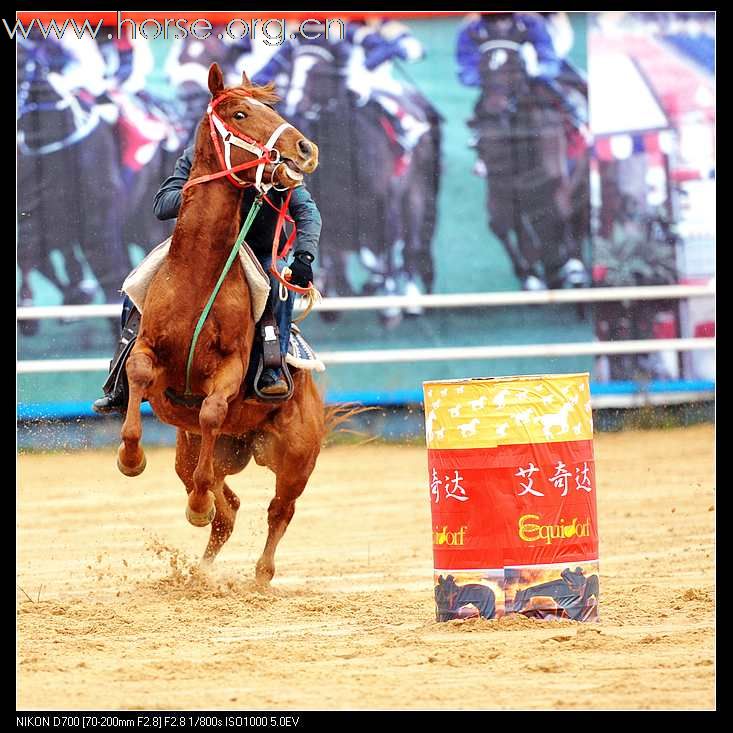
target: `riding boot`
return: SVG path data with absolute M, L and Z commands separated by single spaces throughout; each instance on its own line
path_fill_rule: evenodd
M 259 383 L 259 391 L 268 396 L 278 396 L 287 394 L 289 390 L 289 386 L 282 374 L 281 370 L 277 370 L 272 368 L 267 368 L 263 370 Z
M 124 325 L 116 351 L 110 363 L 110 369 L 108 377 L 103 386 L 104 396 L 93 403 L 92 408 L 97 414 L 105 414 L 117 412 L 125 414 L 128 396 L 128 386 L 125 365 L 137 337 L 139 330 L 141 318 L 141 314 L 136 308 L 132 307 Z

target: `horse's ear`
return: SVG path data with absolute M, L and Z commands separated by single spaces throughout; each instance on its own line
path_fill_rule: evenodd
M 245 86 L 252 86 L 251 82 L 246 73 L 243 69 L 242 74 L 242 85 Z
M 224 88 L 224 84 L 222 72 L 216 61 L 210 66 L 208 78 L 208 84 L 209 90 L 213 97 L 215 98 L 220 95 Z

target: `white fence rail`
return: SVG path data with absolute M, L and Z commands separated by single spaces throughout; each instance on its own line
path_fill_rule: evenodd
M 480 346 L 361 350 L 321 352 L 319 357 L 327 364 L 385 363 L 516 358 L 553 357 L 709 350 L 715 349 L 715 338 L 677 338 L 603 342 L 599 341 L 501 346 Z M 390 307 L 405 307 L 446 308 L 592 302 L 710 297 L 715 295 L 715 285 L 713 281 L 703 285 L 681 285 L 522 292 L 427 295 L 413 297 L 391 296 L 329 298 L 316 305 L 316 309 L 322 311 L 378 310 Z M 19 307 L 17 311 L 18 320 L 58 318 L 94 318 L 120 316 L 120 305 Z M 108 371 L 109 359 L 50 359 L 20 361 L 17 365 L 18 374 L 71 372 Z
M 690 351 L 715 349 L 715 338 L 691 338 L 687 339 L 661 339 L 608 342 L 584 342 L 557 344 L 541 344 L 506 346 L 475 346 L 440 348 L 368 350 L 322 352 L 318 355 L 324 363 L 333 365 L 342 364 L 387 363 L 452 360 L 499 359 L 505 358 L 560 357 L 578 355 L 625 354 L 667 351 Z M 18 362 L 17 369 L 19 374 L 40 373 L 96 371 L 108 371 L 110 359 L 51 359 L 47 360 L 31 360 Z
M 637 300 L 677 299 L 715 296 L 715 283 L 711 282 L 703 285 L 677 285 L 553 290 L 530 292 L 463 293 L 413 296 L 409 297 L 401 296 L 342 297 L 326 298 L 314 307 L 316 311 L 333 311 L 379 310 L 398 307 L 449 308 L 493 306 L 558 304 L 565 303 L 609 302 L 627 300 Z M 91 318 L 120 316 L 120 305 L 75 305 L 67 306 L 17 307 L 17 319 L 22 320 L 57 318 Z

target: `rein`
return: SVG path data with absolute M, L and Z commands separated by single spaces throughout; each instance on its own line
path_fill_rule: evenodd
M 262 194 L 255 199 L 252 205 L 218 280 L 195 327 L 190 348 L 186 368 L 186 383 L 184 396 L 191 396 L 190 383 L 190 374 L 196 345 L 202 329 L 225 278 L 231 267 L 245 238 L 254 220 L 262 205 Z
M 192 186 L 225 177 L 238 188 L 254 186 L 259 192 L 252 204 L 228 258 L 194 330 L 186 366 L 186 376 L 185 397 L 191 397 L 190 376 L 196 344 L 219 291 L 253 222 L 260 210 L 264 199 L 278 214 L 272 249 L 271 273 L 285 288 L 309 297 L 309 304 L 305 316 L 311 310 L 319 295 L 312 284 L 305 288 L 288 283 L 286 269 L 281 272 L 277 270 L 276 259 L 285 257 L 291 249 L 297 234 L 294 220 L 287 212 L 292 193 L 290 188 L 280 209 L 272 203 L 265 193 L 275 185 L 262 183 L 262 177 L 266 164 L 275 163 L 271 176 L 271 182 L 278 165 L 282 164 L 279 151 L 273 146 L 284 130 L 292 126 L 288 123 L 283 123 L 274 131 L 265 145 L 229 127 L 215 112 L 216 106 L 229 95 L 224 92 L 207 107 L 210 126 L 210 133 L 222 170 L 190 180 L 183 186 L 183 191 Z M 257 158 L 236 166 L 231 166 L 231 145 L 242 148 L 258 156 Z M 277 248 L 285 220 L 294 226 L 280 253 Z M 255 184 L 240 179 L 234 174 L 257 166 Z M 225 143 L 223 152 L 218 137 Z

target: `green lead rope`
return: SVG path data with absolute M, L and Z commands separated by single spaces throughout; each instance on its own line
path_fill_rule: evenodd
M 219 278 L 198 321 L 193 335 L 188 357 L 186 369 L 186 381 L 185 396 L 191 396 L 190 383 L 190 376 L 196 344 L 202 329 L 225 278 L 237 256 L 239 249 L 263 203 L 262 195 L 256 197 L 249 211 L 235 243 Z

